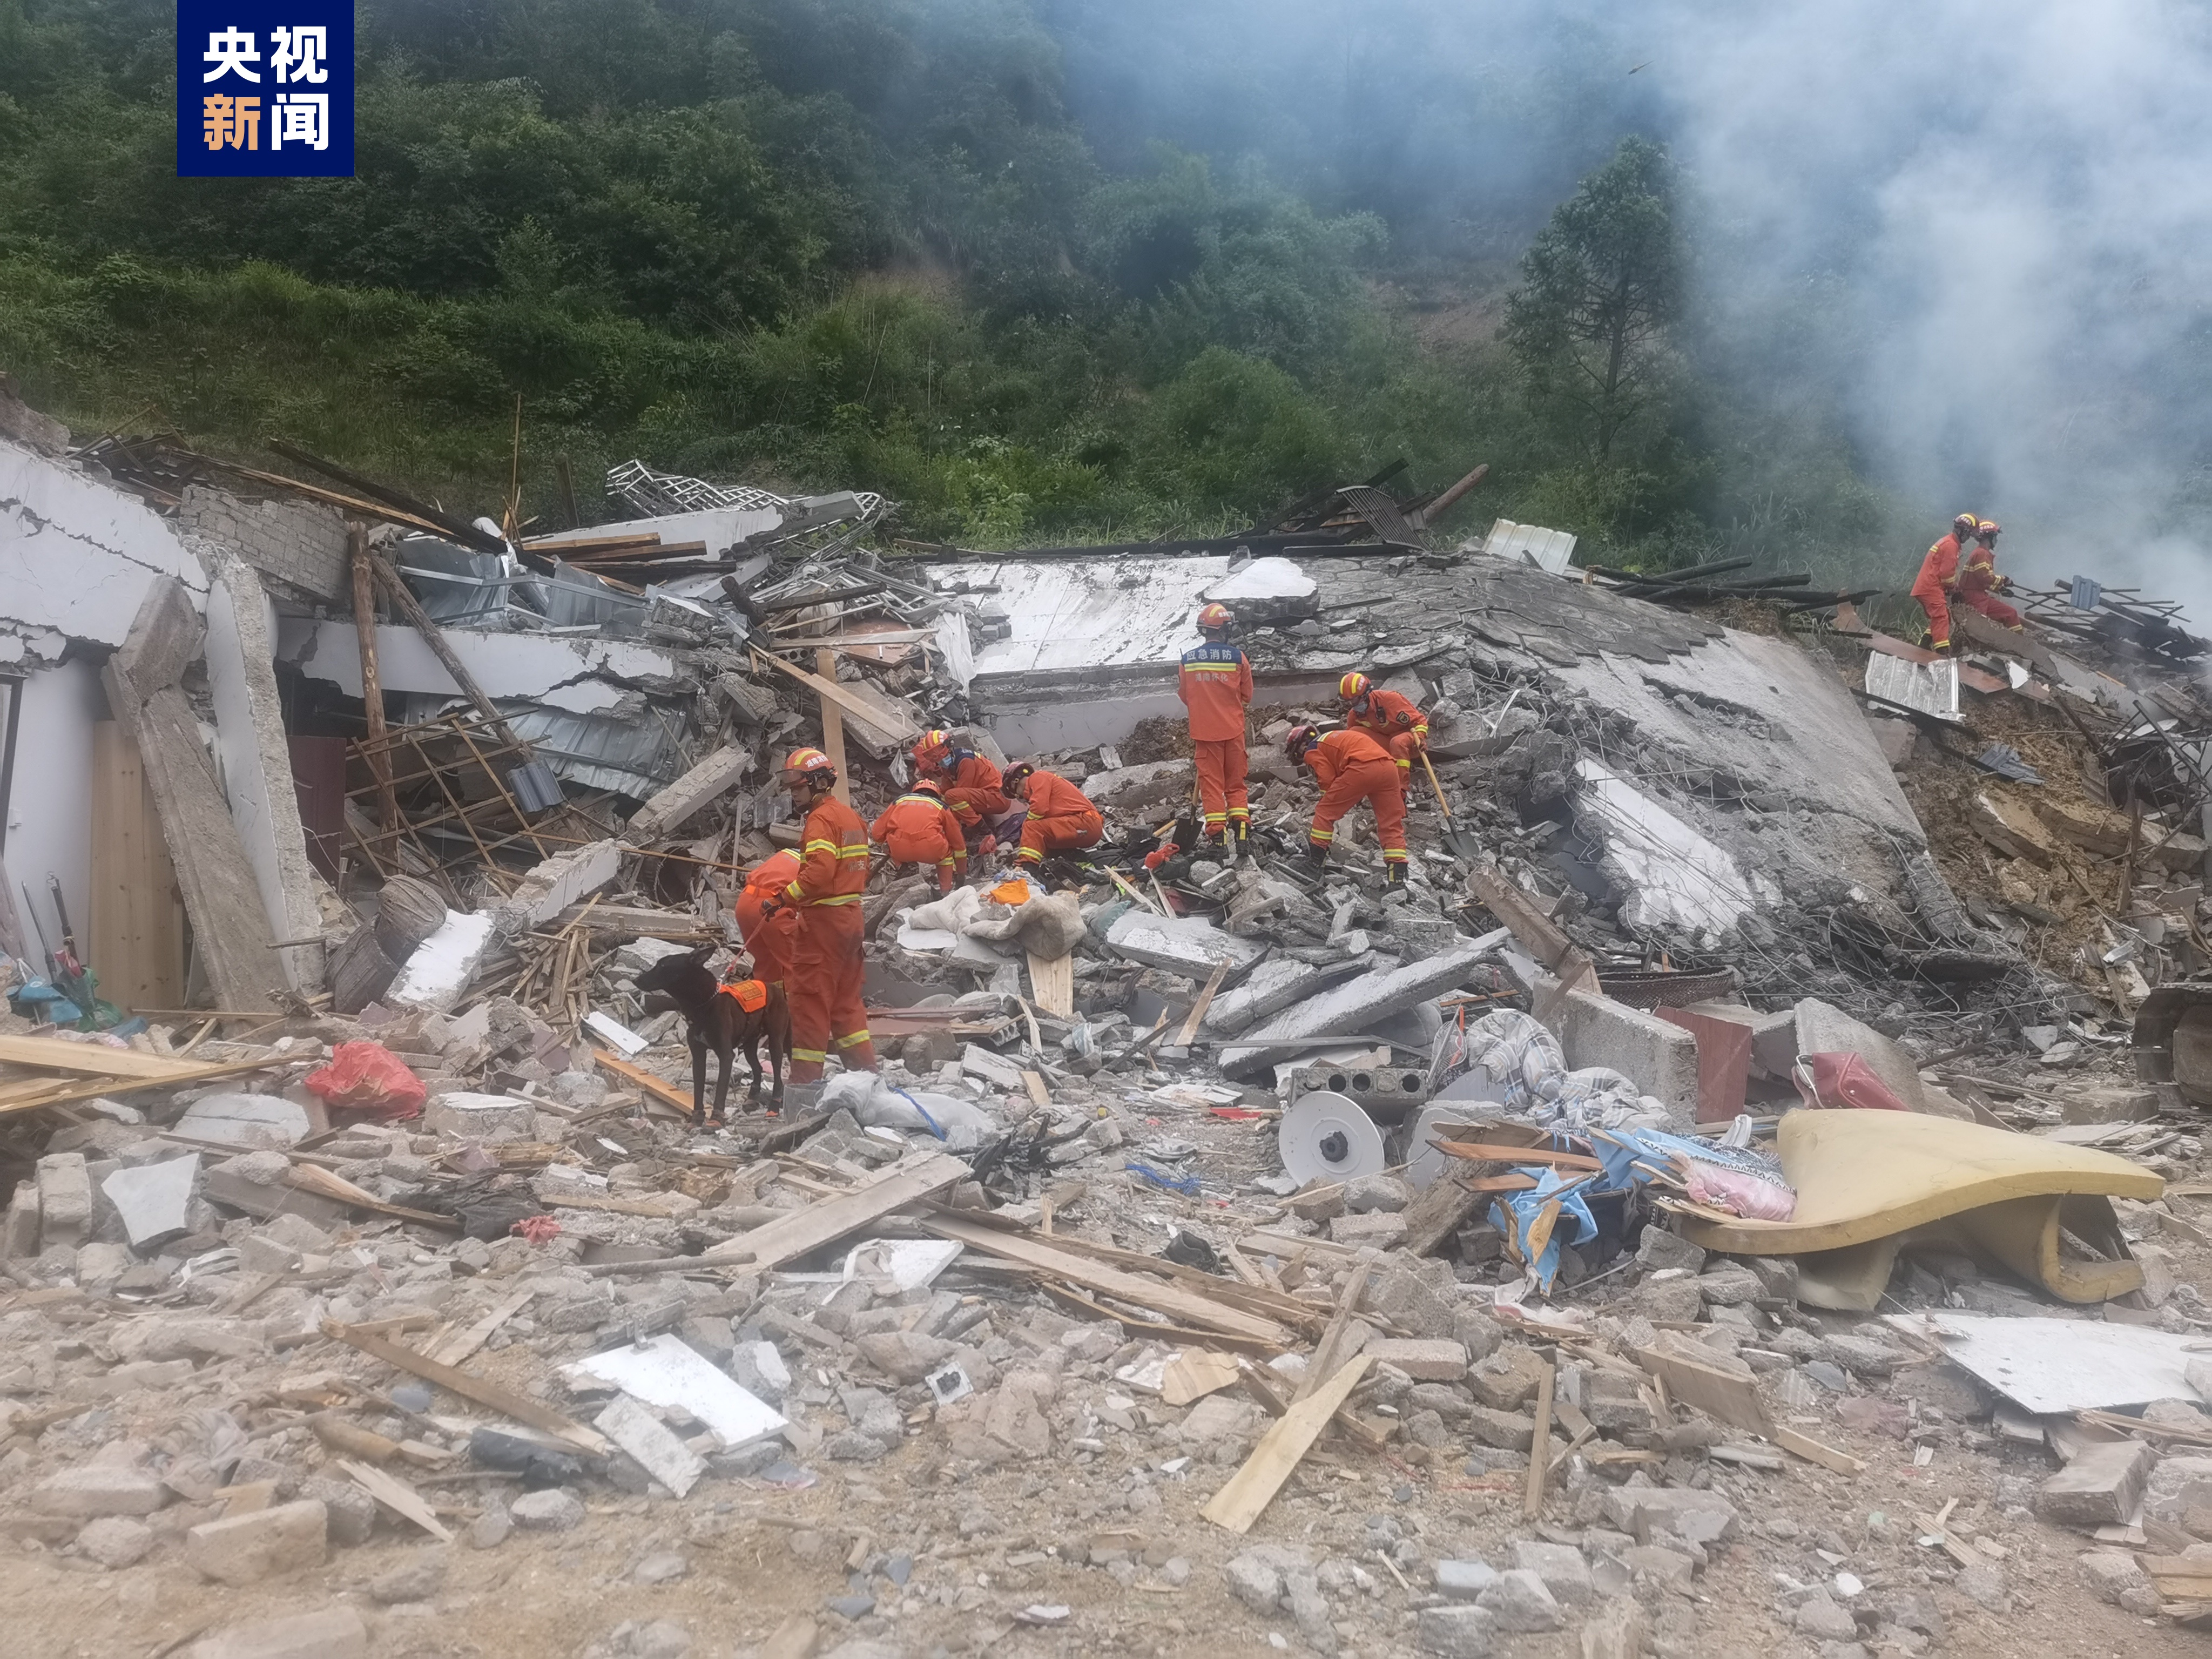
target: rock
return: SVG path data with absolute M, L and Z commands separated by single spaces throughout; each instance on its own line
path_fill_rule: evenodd
M 1446 1559 L 1437 1562 L 1435 1569 L 1435 1589 L 1451 1601 L 1474 1603 L 1499 1577 L 1496 1570 L 1480 1559 Z
M 1389 1364 L 1419 1382 L 1453 1382 L 1465 1377 L 1468 1363 L 1466 1348 L 1455 1340 L 1371 1339 L 1362 1350 L 1376 1365 Z
M 362 1659 L 368 1650 L 368 1632 L 358 1612 L 348 1605 L 335 1604 L 313 1612 L 291 1614 L 246 1623 L 199 1640 L 184 1652 L 183 1659 Z
M 1638 1544 L 1619 1552 L 1619 1559 L 1638 1583 L 1647 1582 L 1666 1589 L 1689 1592 L 1698 1562 L 1692 1556 L 1662 1546 Z
M 1590 1423 L 1602 1433 L 1649 1432 L 1654 1426 L 1650 1407 L 1643 1399 L 1637 1379 L 1612 1370 L 1594 1370 L 1583 1380 L 1582 1409 Z
M 1794 1610 L 1792 1626 L 1802 1635 L 1817 1641 L 1853 1642 L 1857 1635 L 1856 1624 L 1850 1613 L 1836 1602 L 1825 1589 L 1806 1599 Z
M 1377 1174 L 1357 1177 L 1346 1184 L 1343 1198 L 1346 1211 L 1353 1214 L 1403 1212 L 1413 1200 L 1413 1190 L 1402 1180 L 1389 1175 Z
M 647 1556 L 632 1568 L 629 1576 L 631 1583 L 649 1587 L 678 1581 L 688 1576 L 690 1565 L 686 1558 L 678 1553 L 665 1552 Z
M 1792 1302 L 1796 1300 L 1800 1279 L 1800 1266 L 1794 1257 L 1752 1257 L 1743 1262 L 1761 1281 L 1765 1296 Z
M 1516 1345 L 1500 1348 L 1468 1373 L 1467 1384 L 1482 1404 L 1501 1413 L 1515 1411 L 1533 1401 L 1541 1385 L 1546 1367 L 1528 1347 Z
M 326 1534 L 329 1543 L 345 1548 L 366 1544 L 373 1533 L 379 1512 L 375 1503 L 363 1490 L 349 1481 L 315 1478 L 301 1481 L 297 1497 L 321 1501 L 326 1509 Z M 173 1464 L 167 1477 L 173 1484 L 176 1467 Z
M 372 1599 L 381 1604 L 422 1601 L 433 1598 L 443 1586 L 449 1569 L 449 1557 L 444 1550 L 434 1547 L 418 1550 L 412 1558 L 371 1579 L 368 1590 Z
M 1607 1516 L 1613 1526 L 1637 1537 L 1639 1542 L 1649 1543 L 1653 1532 L 1680 1535 L 1680 1522 L 1688 1515 L 1710 1515 L 1720 1530 L 1712 1535 L 1723 1540 L 1734 1535 L 1740 1523 L 1735 1507 L 1723 1493 L 1687 1488 L 1623 1486 L 1607 1489 L 1602 1496 Z
M 1627 1309 L 1656 1323 L 1688 1323 L 1695 1321 L 1704 1304 L 1699 1278 L 1685 1275 L 1677 1278 L 1651 1279 L 1638 1285 L 1626 1299 Z
M 2085 1528 L 2127 1522 L 2142 1495 L 2158 1455 L 2149 1445 L 2132 1439 L 2088 1445 L 2039 1489 L 2033 1507 L 2039 1517 L 2056 1523 Z
M 1747 1267 L 1731 1262 L 1703 1273 L 1695 1281 L 1703 1301 L 1717 1306 L 1741 1307 L 1765 1293 L 1763 1283 L 1758 1275 Z
M 556 1488 L 526 1493 L 514 1500 L 508 1509 L 514 1525 L 526 1530 L 564 1532 L 580 1525 L 587 1514 L 581 1500 L 564 1489 Z
M 1568 1607 L 1582 1607 L 1598 1599 L 1591 1570 L 1581 1550 L 1571 1545 L 1519 1540 L 1514 1546 L 1515 1568 L 1534 1572 L 1555 1600 Z
M 1847 1335 L 1836 1335 L 1827 1338 L 1825 1346 L 1828 1358 L 1850 1373 L 1862 1378 L 1878 1379 L 1888 1377 L 1896 1369 L 1903 1357 L 1895 1349 L 1868 1339 Z
M 1371 1275 L 1359 1310 L 1379 1315 L 1418 1338 L 1438 1339 L 1455 1336 L 1457 1309 L 1437 1292 L 1420 1273 L 1407 1268 L 1378 1268 Z M 1378 1241 L 1385 1248 L 1395 1240 Z
M 1488 1659 L 1495 1650 L 1498 1622 L 1491 1613 L 1480 1606 L 1450 1605 L 1421 1609 L 1417 1617 L 1416 1642 L 1421 1652 L 1444 1659 Z
M 203 1523 L 190 1529 L 185 1537 L 185 1559 L 204 1576 L 234 1587 L 243 1587 L 277 1575 L 322 1565 L 327 1550 L 327 1511 L 321 1501 L 303 1499 Z
M 1584 1625 L 1579 1633 L 1582 1659 L 1638 1659 L 1649 1639 L 1649 1631 L 1643 1608 L 1634 1601 L 1625 1596 L 1608 1599 L 1601 1610 Z
M 1519 1633 L 1535 1633 L 1563 1628 L 1564 1613 L 1541 1578 L 1533 1571 L 1517 1568 L 1500 1573 L 1496 1582 L 1481 1593 L 1477 1605 L 1491 1613 L 1501 1630 Z
M 1405 1238 L 1408 1225 L 1403 1214 L 1394 1212 L 1377 1211 L 1364 1214 L 1342 1214 L 1329 1221 L 1329 1237 L 1333 1243 L 1353 1248 L 1371 1246 L 1379 1249 L 1390 1249 Z
M 1451 1336 L 1465 1347 L 1470 1363 L 1479 1363 L 1496 1352 L 1504 1342 L 1505 1334 L 1503 1327 L 1487 1308 L 1462 1306 L 1454 1310 Z
M 1232 1596 L 1262 1616 L 1272 1616 L 1277 1612 L 1285 1589 L 1279 1555 L 1270 1547 L 1261 1547 L 1240 1553 L 1224 1564 L 1223 1574 Z
M 2009 1610 L 2010 1598 L 2006 1589 L 2002 1572 L 1992 1565 L 1976 1565 L 1961 1569 L 1953 1582 L 1954 1588 L 1989 1612 L 2002 1613 Z
M 132 1565 L 152 1550 L 156 1540 L 153 1530 L 141 1521 L 125 1516 L 107 1516 L 92 1520 L 80 1531 L 75 1542 L 80 1553 L 107 1568 L 118 1569 Z
M 1468 1433 L 1486 1445 L 1527 1453 L 1532 1449 L 1535 1425 L 1532 1416 L 1492 1409 L 1487 1407 L 1474 1407 L 1469 1412 L 1466 1425 Z
M 1681 1268 L 1693 1274 L 1702 1272 L 1708 1252 L 1660 1224 L 1646 1224 L 1640 1237 L 1635 1259 L 1644 1269 Z
M 487 1504 L 486 1508 L 471 1525 L 465 1535 L 471 1547 L 480 1550 L 489 1550 L 496 1547 L 510 1535 L 514 1525 L 511 1513 L 503 1503 L 494 1497 Z
M 993 1393 L 984 1417 L 983 1430 L 990 1440 L 1006 1451 L 1018 1456 L 1035 1458 L 1050 1454 L 1053 1431 L 1042 1409 L 1057 1390 L 1054 1378 L 1042 1371 L 1024 1370 L 1009 1373 Z
M 31 1506 L 36 1513 L 63 1517 L 87 1519 L 116 1516 L 142 1516 L 155 1512 L 167 1499 L 163 1482 L 146 1470 L 103 1464 L 88 1464 L 61 1471 L 41 1483 L 31 1492 Z
M 955 1353 L 955 1344 L 914 1330 L 872 1333 L 854 1339 L 854 1347 L 868 1364 L 902 1383 L 916 1383 L 943 1365 Z
M 2083 1554 L 2078 1559 L 2094 1593 L 2105 1601 L 2118 1605 L 2131 1612 L 2142 1612 L 2141 1616 L 2155 1616 L 2158 1596 L 2152 1579 L 2133 1556 L 2110 1551 L 2094 1551 Z

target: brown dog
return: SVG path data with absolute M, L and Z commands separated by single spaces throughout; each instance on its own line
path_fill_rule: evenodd
M 724 1122 L 733 1052 L 742 1047 L 751 1076 L 749 1104 L 760 1107 L 762 1073 L 756 1047 L 765 1037 L 773 1075 L 772 1111 L 781 1111 L 784 1097 L 783 1071 L 789 1060 L 791 1039 L 788 1008 L 781 984 L 749 981 L 765 994 L 758 1007 L 750 1010 L 703 965 L 716 947 L 709 945 L 689 954 L 660 958 L 636 977 L 640 992 L 664 994 L 684 1015 L 693 1064 L 694 1123 Z M 711 1050 L 719 1059 L 714 1110 L 709 1120 L 704 1107 L 706 1055 Z

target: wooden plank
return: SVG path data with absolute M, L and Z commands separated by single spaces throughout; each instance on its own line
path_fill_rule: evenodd
M 99 1097 L 125 1095 L 143 1090 L 225 1077 L 294 1064 L 300 1056 L 274 1056 L 264 1059 L 195 1067 L 179 1075 L 164 1078 L 98 1078 L 81 1082 L 58 1080 L 56 1091 L 45 1097 L 0 1106 L 2 1115 Z
M 334 1459 L 336 1465 L 381 1505 L 424 1530 L 441 1542 L 451 1542 L 452 1535 L 427 1503 L 409 1484 L 386 1471 L 344 1458 Z
M 1163 1378 L 1162 1401 L 1171 1407 L 1182 1407 L 1236 1382 L 1241 1371 L 1235 1358 L 1207 1350 L 1193 1349 L 1183 1352 L 1168 1364 Z
M 455 1217 L 391 1204 L 331 1171 L 311 1163 L 295 1162 L 286 1180 L 289 1186 L 358 1209 L 449 1231 L 461 1231 L 462 1223 Z
M 1580 1170 L 1602 1170 L 1601 1161 L 1591 1157 L 1541 1147 L 1521 1147 L 1481 1143 L 1470 1143 L 1437 1139 L 1432 1144 L 1449 1156 L 1464 1160 L 1544 1164 Z
M 823 748 L 836 770 L 836 781 L 833 792 L 839 800 L 849 807 L 851 801 L 842 719 L 836 703 L 826 696 L 820 701 L 819 712 L 823 731 Z M 835 652 L 819 648 L 816 653 L 817 672 L 823 680 L 834 684 L 836 681 L 836 659 Z
M 1136 1273 L 1150 1273 L 1198 1290 L 1230 1304 L 1296 1326 L 1317 1327 L 1325 1323 L 1324 1309 L 1281 1291 L 1228 1280 L 1191 1266 L 1073 1235 L 1055 1237 L 1054 1247 Z M 1073 1198 L 1059 1200 L 1058 1208 L 1072 1207 Z M 1069 1182 L 1066 1185 L 1080 1188 L 1082 1182 Z
M 593 1454 L 605 1456 L 611 1444 L 593 1430 L 514 1389 L 439 1363 L 380 1336 L 362 1334 L 327 1318 L 320 1323 L 324 1334 L 352 1346 L 372 1357 Z
M 888 707 L 877 707 L 836 684 L 794 665 L 771 653 L 755 652 L 756 659 L 763 659 L 815 691 L 818 696 L 838 706 L 843 713 L 872 727 L 884 731 L 886 717 L 894 717 L 903 723 L 903 729 L 889 730 L 889 735 L 898 744 L 910 743 L 920 737 L 923 729 L 908 708 L 896 702 Z
M 1308 1398 L 1317 1391 L 1323 1381 L 1335 1375 L 1338 1358 L 1351 1322 L 1364 1295 L 1371 1273 L 1371 1261 L 1361 1260 L 1348 1278 L 1334 1313 L 1292 1397 L 1293 1404 Z
M 1049 1108 L 1053 1103 L 1047 1084 L 1042 1074 L 1036 1071 L 1025 1069 L 1020 1074 L 1024 1088 L 1034 1105 L 1040 1109 Z
M 708 1249 L 698 1259 L 703 1265 L 726 1261 L 745 1262 L 762 1271 L 783 1265 L 873 1223 L 893 1212 L 970 1176 L 969 1164 L 948 1154 L 933 1152 L 883 1171 L 870 1182 L 791 1213 L 789 1218 L 751 1231 Z
M 1674 1399 L 1734 1426 L 1764 1436 L 1772 1426 L 1752 1376 L 1740 1375 L 1673 1346 L 1654 1346 L 1639 1351 L 1638 1357 L 1648 1370 L 1665 1385 Z
M 1812 1438 L 1794 1429 L 1776 1425 L 1767 1430 L 1768 1437 L 1784 1449 L 1838 1473 L 1855 1475 L 1863 1473 L 1868 1466 L 1866 1462 Z
M 1524 1519 L 1534 1520 L 1540 1514 L 1545 1488 L 1549 1474 L 1552 1420 L 1557 1367 L 1547 1363 L 1537 1395 L 1534 1431 L 1522 1502 Z
M 0 1061 L 39 1067 L 46 1070 L 165 1082 L 188 1079 L 202 1068 L 192 1062 L 126 1049 L 41 1036 L 0 1035 Z
M 1062 1019 L 1072 1018 L 1073 1012 L 1073 961 L 1072 954 L 1048 959 L 1033 951 L 1026 952 L 1030 986 L 1038 1007 Z
M 137 746 L 121 724 L 110 719 L 94 726 L 88 935 L 89 960 L 106 999 L 128 1011 L 172 1006 L 183 1000 L 185 988 L 183 902 Z
M 1193 1005 L 1176 1041 L 1177 1046 L 1188 1047 L 1195 1039 L 1202 1020 L 1226 976 L 1231 963 L 1225 959 L 1216 965 Z
M 1353 1357 L 1306 1398 L 1291 1405 L 1282 1418 L 1274 1422 L 1237 1474 L 1200 1510 L 1201 1516 L 1232 1533 L 1243 1534 L 1262 1513 L 1366 1371 L 1370 1358 L 1364 1354 Z
M 1026 1234 L 1003 1232 L 941 1213 L 926 1218 L 923 1226 L 940 1237 L 957 1240 L 974 1249 L 1091 1288 L 1112 1297 L 1153 1310 L 1202 1329 L 1210 1328 L 1286 1349 L 1294 1345 L 1294 1333 L 1276 1321 L 1243 1310 L 1224 1299 L 1108 1267 Z
M 596 1064 L 635 1085 L 651 1096 L 689 1115 L 694 1105 L 690 1094 L 605 1049 L 594 1045 L 592 1051 Z

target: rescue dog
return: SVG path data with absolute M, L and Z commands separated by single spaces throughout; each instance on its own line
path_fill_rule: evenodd
M 736 994 L 737 985 L 723 985 L 703 964 L 716 947 L 710 945 L 688 954 L 665 957 L 638 975 L 635 983 L 641 992 L 662 994 L 684 1015 L 693 1064 L 694 1124 L 725 1121 L 733 1051 L 742 1049 L 750 1073 L 750 1108 L 759 1109 L 763 1072 L 757 1048 L 764 1037 L 774 1080 L 769 1110 L 780 1112 L 784 1100 L 784 1072 L 790 1058 L 791 1032 L 787 1004 L 781 984 L 747 981 L 765 994 L 757 1008 L 747 1009 Z M 704 1106 L 706 1058 L 710 1050 L 719 1059 L 714 1108 L 709 1118 Z

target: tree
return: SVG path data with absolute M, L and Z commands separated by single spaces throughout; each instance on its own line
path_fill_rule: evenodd
M 1522 258 L 1523 285 L 1509 295 L 1504 337 L 1527 379 L 1534 403 L 1601 464 L 1609 464 L 1622 436 L 1664 393 L 1669 362 L 1668 335 L 1680 313 L 1683 280 L 1673 213 L 1674 167 L 1662 145 L 1632 137 L 1559 208 Z

